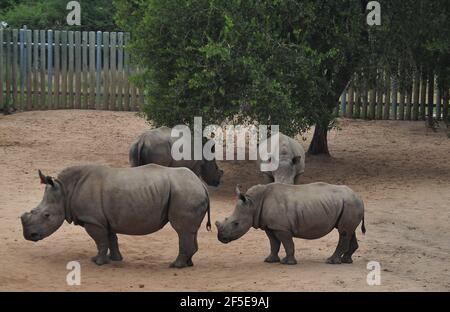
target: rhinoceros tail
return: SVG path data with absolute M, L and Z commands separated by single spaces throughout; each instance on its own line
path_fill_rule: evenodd
M 361 229 L 363 234 L 367 233 L 366 232 L 365 224 L 364 219 L 364 215 L 362 219 L 362 224 Z
M 210 207 L 210 202 L 209 193 L 206 184 L 202 181 L 203 186 L 206 193 L 207 203 L 207 222 L 206 227 L 207 231 L 211 231 L 211 224 Z
M 208 194 L 207 211 L 207 223 L 206 225 L 207 231 L 211 231 L 211 224 L 210 207 L 210 201 L 209 196 Z

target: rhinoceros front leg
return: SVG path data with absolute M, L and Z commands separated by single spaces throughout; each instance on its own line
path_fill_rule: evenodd
M 107 254 L 109 246 L 109 242 L 108 231 L 104 228 L 100 226 L 96 225 L 89 224 L 85 224 L 85 229 L 89 235 L 95 242 L 97 246 L 98 251 L 97 255 L 90 259 L 98 265 L 102 265 L 108 263 L 109 263 L 109 258 Z
M 176 268 L 183 268 L 189 266 L 193 266 L 192 257 L 198 250 L 197 237 L 197 232 L 193 233 L 177 231 L 179 238 L 179 253 L 176 259 L 170 266 Z
M 280 259 L 278 255 L 281 243 L 277 238 L 272 232 L 271 230 L 266 230 L 265 232 L 269 239 L 271 252 L 270 254 L 264 261 L 268 263 L 273 263 L 280 262 Z
M 109 256 L 110 260 L 115 261 L 121 261 L 124 259 L 123 258 L 120 252 L 118 244 L 118 239 L 116 234 L 111 232 L 109 234 L 109 248 L 110 252 Z
M 281 264 L 293 265 L 297 264 L 297 262 L 294 255 L 295 251 L 295 246 L 293 240 L 292 234 L 290 232 L 284 231 L 273 231 L 273 233 L 278 240 L 282 243 L 286 253 L 286 257 L 281 260 Z

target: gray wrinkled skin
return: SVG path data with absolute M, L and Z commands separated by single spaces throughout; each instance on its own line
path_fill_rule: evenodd
M 112 168 L 100 166 L 80 166 L 67 168 L 59 174 L 57 179 L 41 177 L 42 183 L 47 183 L 43 199 L 39 205 L 30 212 L 21 216 L 24 238 L 35 242 L 46 238 L 58 229 L 64 221 L 82 226 L 97 245 L 98 253 L 92 260 L 99 265 L 107 263 L 111 260 L 116 261 L 123 260 L 118 245 L 117 234 L 138 235 L 146 235 L 160 230 L 169 222 L 178 234 L 179 240 L 179 254 L 171 266 L 180 267 L 193 266 L 192 257 L 198 249 L 197 240 L 197 232 L 207 211 L 209 227 L 209 196 L 205 185 L 193 172 L 185 168 L 168 168 L 153 164 L 134 168 Z
M 270 155 L 270 160 L 267 160 L 267 162 L 278 160 L 279 164 L 278 168 L 274 171 L 261 172 L 265 175 L 268 183 L 277 182 L 289 184 L 299 184 L 300 176 L 304 173 L 305 167 L 305 152 L 303 146 L 298 141 L 279 132 L 279 155 L 272 153 L 270 138 L 260 143 L 260 147 L 265 151 L 268 151 Z M 258 166 L 264 161 L 259 159 Z
M 206 160 L 183 160 L 177 161 L 172 158 L 171 154 L 172 144 L 177 138 L 171 138 L 171 129 L 167 127 L 161 127 L 159 128 L 149 130 L 140 135 L 137 139 L 131 146 L 129 153 L 129 161 L 131 166 L 134 167 L 152 163 L 167 167 L 186 167 L 193 171 L 196 175 L 201 177 L 208 185 L 214 186 L 218 186 L 223 175 L 223 171 L 219 169 L 215 160 L 210 161 Z
M 221 222 L 217 221 L 216 225 L 218 229 L 218 239 L 223 243 L 228 243 L 241 237 L 252 227 L 265 230 L 270 242 L 271 252 L 265 261 L 271 263 L 280 261 L 278 253 L 282 243 L 287 255 L 281 260 L 282 264 L 297 264 L 294 254 L 295 249 L 292 237 L 307 239 L 315 239 L 323 237 L 336 228 L 339 233 L 339 242 L 335 251 L 331 257 L 327 259 L 327 263 L 335 264 L 344 263 L 352 263 L 352 255 L 358 247 L 355 231 L 362 220 L 362 230 L 365 234 L 364 217 L 364 205 L 360 197 L 347 186 L 338 186 L 319 182 L 305 185 L 291 185 L 276 183 L 255 186 L 249 189 L 244 196 L 237 187 L 238 202 L 232 215 Z

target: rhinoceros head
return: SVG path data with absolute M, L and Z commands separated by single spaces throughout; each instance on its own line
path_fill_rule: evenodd
M 65 220 L 64 201 L 64 195 L 62 186 L 59 182 L 48 176 L 43 175 L 39 169 L 39 174 L 42 184 L 46 185 L 44 196 L 39 205 L 28 213 L 24 213 L 21 217 L 24 239 L 36 242 L 41 240 L 55 232 L 62 224 Z
M 221 222 L 217 221 L 215 223 L 218 230 L 218 240 L 223 243 L 228 243 L 241 237 L 250 229 L 253 223 L 253 213 L 251 205 L 252 205 L 251 200 L 241 193 L 238 185 L 236 188 L 236 193 L 238 200 L 234 211 L 232 215 Z
M 221 179 L 223 175 L 223 170 L 219 169 L 215 159 L 210 160 L 204 159 L 203 160 L 201 167 L 201 173 L 200 173 L 202 178 L 208 185 L 213 186 L 218 186 L 220 183 Z M 214 141 L 203 138 L 203 145 L 205 145 L 208 141 L 208 144 L 212 145 L 211 148 L 211 152 L 215 154 L 215 145 Z
M 219 169 L 218 164 L 217 166 L 216 160 L 204 160 L 202 165 L 201 168 L 201 176 L 202 178 L 208 185 L 213 186 L 218 186 L 220 183 L 221 179 L 223 175 L 223 170 Z

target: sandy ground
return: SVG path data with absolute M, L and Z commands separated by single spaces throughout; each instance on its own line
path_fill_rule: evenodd
M 99 267 L 89 261 L 96 251 L 94 243 L 82 229 L 66 223 L 52 236 L 36 244 L 23 240 L 19 215 L 37 205 L 42 198 L 43 190 L 36 173 L 38 168 L 53 176 L 67 166 L 90 163 L 107 164 L 113 166 L 127 166 L 128 148 L 133 139 L 148 126 L 144 120 L 129 112 L 74 111 L 29 112 L 0 117 L 0 290 L 28 291 L 33 290 L 161 291 L 170 290 L 177 291 L 198 290 L 221 291 L 259 290 L 272 291 L 431 291 L 450 291 L 450 285 L 450 142 L 443 129 L 435 133 L 426 130 L 423 122 L 409 122 L 340 120 L 341 130 L 330 133 L 330 148 L 334 158 L 308 157 L 303 183 L 318 181 L 348 185 L 361 194 L 366 204 L 366 220 L 367 232 L 364 237 L 358 228 L 360 249 L 355 253 L 353 265 L 328 265 L 323 262 L 334 250 L 338 234 L 334 232 L 321 239 L 312 241 L 296 239 L 296 254 L 300 264 L 293 266 L 263 263 L 270 247 L 263 231 L 251 229 L 241 240 L 223 246 L 216 238 L 216 228 L 211 234 L 202 226 L 199 233 L 199 251 L 194 257 L 195 267 L 180 270 L 167 268 L 177 253 L 177 235 L 169 225 L 155 234 L 139 237 L 119 236 L 124 262 Z M 233 187 L 240 182 L 245 188 L 262 181 L 253 164 L 249 162 L 227 162 L 219 164 L 225 171 L 224 184 L 211 192 L 213 221 L 224 218 L 234 207 Z M 66 264 L 74 259 L 81 263 L 81 286 L 66 286 Z M 366 281 L 368 261 L 378 261 L 381 265 L 381 286 L 368 286 Z M 305 147 L 311 137 L 307 135 Z

